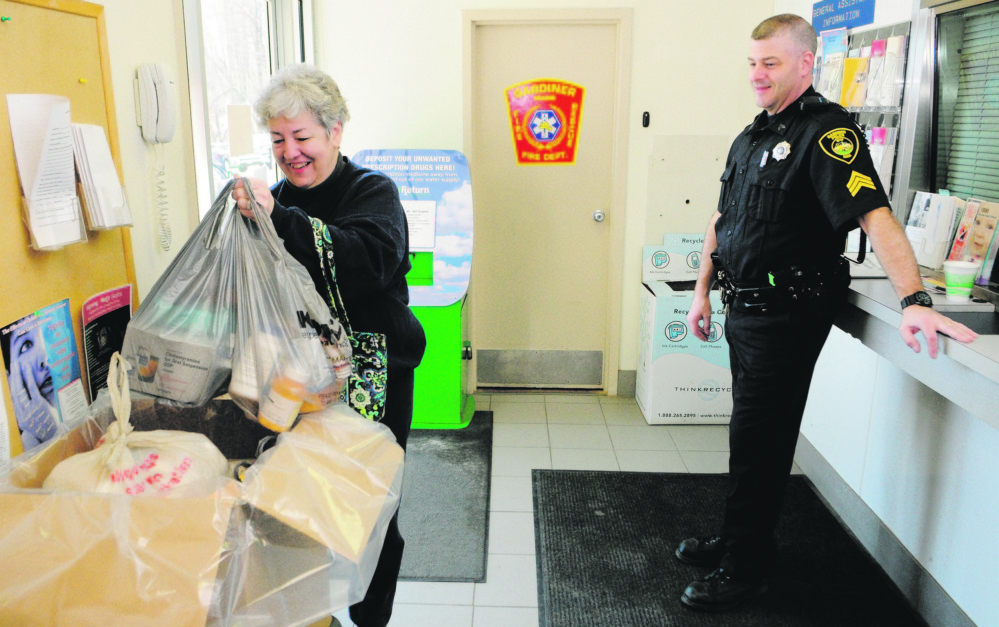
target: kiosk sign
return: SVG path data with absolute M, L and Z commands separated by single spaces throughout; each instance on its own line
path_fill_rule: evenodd
M 579 129 L 585 89 L 579 85 L 555 79 L 535 79 L 516 84 L 506 89 L 506 95 L 516 157 L 518 165 L 562 165 L 575 163 Z

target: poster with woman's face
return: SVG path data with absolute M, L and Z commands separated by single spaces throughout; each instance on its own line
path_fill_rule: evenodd
M 79 362 L 67 299 L 56 304 L 24 317 L 0 329 L 0 348 L 3 354 L 4 368 L 19 433 L 25 451 L 56 436 L 60 422 L 86 415 L 86 399 L 83 391 Z

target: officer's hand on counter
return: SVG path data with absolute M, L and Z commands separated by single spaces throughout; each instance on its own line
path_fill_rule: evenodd
M 687 315 L 687 319 L 688 325 L 698 339 L 703 341 L 707 341 L 711 326 L 711 316 L 712 312 L 710 300 L 707 294 L 702 294 L 701 290 L 695 290 L 695 292 L 690 309 Z
M 902 310 L 902 320 L 900 324 L 899 331 L 904 341 L 914 352 L 919 353 L 922 348 L 914 333 L 921 331 L 926 338 L 931 358 L 936 358 L 938 353 L 938 340 L 937 333 L 942 333 L 962 343 L 968 343 L 977 338 L 978 334 L 964 325 L 953 320 L 930 308 L 914 304 L 906 307 Z

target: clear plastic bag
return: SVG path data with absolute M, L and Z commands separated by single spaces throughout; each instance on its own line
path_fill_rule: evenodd
M 367 421 L 342 402 L 303 417 L 290 432 L 279 434 L 276 445 L 262 454 L 246 473 L 245 483 L 222 478 L 210 494 L 166 499 L 40 489 L 52 468 L 64 459 L 93 449 L 115 418 L 106 391 L 90 406 L 94 417 L 73 426 L 68 433 L 15 459 L 0 474 L 0 563 L 16 566 L 0 570 L 0 626 L 45 627 L 56 625 L 143 627 L 304 627 L 363 599 L 377 563 L 389 521 L 398 507 L 403 473 L 403 452 L 386 426 Z
M 149 294 L 128 326 L 121 354 L 137 367 L 130 375 L 131 389 L 189 406 L 200 406 L 227 391 L 247 416 L 278 432 L 289 428 L 300 412 L 316 411 L 337 401 L 351 372 L 349 337 L 315 290 L 307 270 L 286 251 L 271 222 L 250 194 L 255 221 L 240 216 L 230 198 L 235 179 L 222 190 L 205 218 Z
M 285 431 L 292 425 L 298 414 L 318 410 L 338 401 L 351 371 L 351 347 L 345 330 L 319 296 L 306 269 L 287 252 L 270 219 L 260 208 L 247 183 L 246 188 L 255 220 L 240 217 L 234 243 L 243 262 L 236 270 L 237 317 L 232 378 L 229 387 L 230 397 L 250 416 L 256 416 L 263 425 L 275 431 Z
M 227 194 L 233 187 L 230 183 L 166 270 L 156 282 L 128 325 L 121 351 L 122 356 L 135 367 L 130 374 L 130 389 L 188 405 L 199 405 L 224 392 L 230 376 L 235 327 L 236 281 L 235 270 L 241 262 L 235 243 L 235 214 L 227 206 Z
M 135 431 L 130 423 L 131 405 L 126 369 L 128 365 L 117 352 L 111 358 L 108 379 L 110 396 L 116 419 L 108 428 L 93 450 L 72 456 L 57 465 L 43 483 L 43 489 L 170 497 L 197 496 L 211 493 L 228 473 L 228 461 L 204 434 L 173 430 Z

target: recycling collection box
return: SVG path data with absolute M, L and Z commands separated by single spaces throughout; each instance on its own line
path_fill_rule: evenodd
M 728 348 L 724 333 L 724 313 L 719 292 L 713 290 L 709 296 L 712 308 L 711 331 L 708 341 L 699 340 L 690 329 L 686 317 L 693 299 L 693 290 L 676 290 L 667 282 L 652 281 L 643 283 L 640 316 L 641 333 L 635 399 L 649 424 L 728 424 L 732 409 L 732 383 Z
M 646 283 L 661 281 L 675 282 L 684 281 L 696 281 L 700 266 L 700 258 L 704 240 L 704 232 L 700 233 L 666 233 L 662 245 L 648 246 L 643 247 L 643 258 L 642 281 Z

